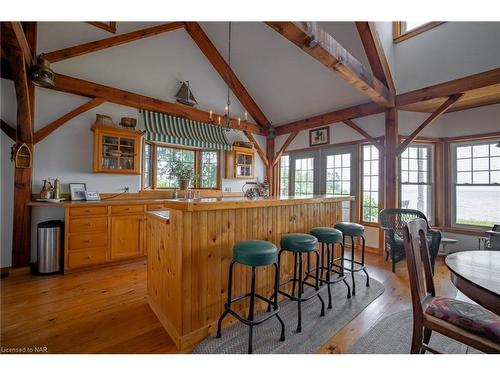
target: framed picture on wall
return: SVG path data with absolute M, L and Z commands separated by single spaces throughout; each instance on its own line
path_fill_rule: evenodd
M 85 192 L 86 190 L 86 184 L 84 183 L 71 183 L 69 184 L 70 196 L 72 201 L 79 201 L 86 200 Z
M 311 130 L 310 129 L 309 135 L 310 147 L 312 146 L 316 146 L 320 145 L 329 144 L 330 140 L 329 128 L 328 126 L 326 127 L 319 128 Z

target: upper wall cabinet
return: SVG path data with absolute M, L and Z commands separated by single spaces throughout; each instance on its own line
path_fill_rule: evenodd
M 94 133 L 94 144 L 93 171 L 103 173 L 134 174 L 140 174 L 141 139 L 143 135 L 143 131 L 116 128 L 111 126 L 94 124 L 91 129 Z
M 250 179 L 254 178 L 255 160 L 255 152 L 253 148 L 247 148 L 243 147 L 233 146 L 233 150 L 226 152 L 226 178 Z

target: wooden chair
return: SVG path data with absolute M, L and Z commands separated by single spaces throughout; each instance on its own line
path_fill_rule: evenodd
M 478 305 L 457 300 L 452 298 L 436 297 L 426 234 L 428 225 L 424 219 L 415 219 L 403 227 L 403 233 L 411 292 L 413 312 L 413 331 L 411 349 L 411 354 L 430 352 L 439 353 L 428 345 L 432 332 L 435 331 L 486 353 L 500 353 L 500 317 Z

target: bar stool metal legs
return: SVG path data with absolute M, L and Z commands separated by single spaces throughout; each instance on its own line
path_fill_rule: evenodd
M 320 316 L 325 316 L 325 304 L 323 299 L 320 294 L 319 282 L 320 278 L 319 274 L 320 270 L 317 267 L 315 278 L 315 283 L 313 284 L 306 281 L 303 276 L 303 252 L 294 252 L 294 277 L 279 284 L 278 293 L 288 298 L 293 301 L 296 301 L 298 305 L 298 310 L 297 315 L 298 319 L 296 332 L 298 333 L 302 332 L 302 303 L 316 296 L 317 296 L 321 304 L 321 309 Z M 303 298 L 304 290 L 304 285 L 306 285 L 314 288 L 314 292 L 307 297 Z M 292 283 L 292 294 L 283 291 L 281 287 L 289 283 Z M 278 265 L 281 265 L 281 258 L 283 253 L 287 249 L 281 249 L 278 255 Z M 320 258 L 318 251 L 313 251 L 316 255 L 316 260 L 319 264 Z M 271 297 L 277 298 L 277 294 L 275 294 Z
M 280 340 L 285 341 L 285 326 L 279 314 L 280 309 L 278 305 L 277 294 L 279 283 L 279 267 L 277 255 L 277 249 L 275 245 L 269 242 L 261 240 L 248 240 L 238 242 L 233 248 L 233 258 L 229 267 L 229 272 L 227 298 L 227 302 L 224 306 L 224 311 L 218 320 L 216 337 L 220 339 L 222 323 L 225 317 L 230 314 L 244 324 L 249 326 L 248 349 L 249 355 L 253 350 L 253 327 L 264 322 L 274 316 L 276 316 L 281 326 L 281 331 Z M 274 284 L 275 298 L 273 300 L 256 293 L 256 268 L 262 266 L 270 266 L 273 265 L 275 271 Z M 233 271 L 235 263 L 251 267 L 251 289 L 249 293 L 233 298 L 232 293 Z M 240 315 L 232 309 L 232 303 L 244 299 L 249 297 L 249 308 L 247 318 Z M 257 298 L 267 303 L 269 307 L 269 311 L 261 315 L 256 319 L 255 312 L 255 301 Z M 271 312 L 271 305 L 273 308 Z
M 366 269 L 365 260 L 365 239 L 363 235 L 360 236 L 362 243 L 361 258 L 360 262 L 355 260 L 355 249 L 356 245 L 355 244 L 354 237 L 350 235 L 351 241 L 351 246 L 352 251 L 350 260 L 347 260 L 351 263 L 351 267 L 347 269 L 351 272 L 352 280 L 352 294 L 355 295 L 355 280 L 354 273 L 362 270 L 366 276 L 366 286 L 369 287 L 369 276 Z M 360 267 L 356 267 L 357 264 Z
M 320 270 L 320 285 L 327 284 L 328 296 L 328 309 L 333 308 L 332 302 L 331 285 L 342 281 L 345 285 L 347 289 L 347 298 L 351 298 L 351 290 L 350 286 L 347 282 L 342 267 L 335 264 L 335 260 L 343 259 L 344 255 L 344 249 L 343 244 L 339 243 L 342 249 L 340 258 L 334 258 L 334 243 L 329 243 L 321 242 L 321 255 L 325 254 L 325 246 L 326 248 L 326 263 L 323 255 L 321 258 L 319 266 Z M 306 273 L 306 279 L 313 276 L 314 269 L 311 270 L 310 266 L 309 253 L 307 263 L 308 267 Z M 332 274 L 336 274 L 339 276 L 332 280 Z M 323 273 L 326 273 L 326 278 L 323 277 Z

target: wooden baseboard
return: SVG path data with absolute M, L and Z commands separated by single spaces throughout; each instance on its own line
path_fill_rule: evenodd
M 28 266 L 24 267 L 17 268 L 7 267 L 3 267 L 0 269 L 1 277 L 6 277 L 8 276 L 13 277 L 27 275 L 31 273 L 31 266 Z

